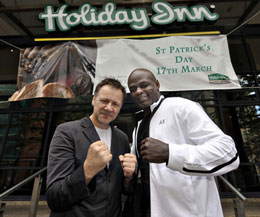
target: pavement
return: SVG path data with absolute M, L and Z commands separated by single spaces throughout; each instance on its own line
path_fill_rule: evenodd
M 30 205 L 30 201 L 6 201 L 6 206 L 5 208 L 4 217 L 28 217 Z M 246 217 L 260 217 L 260 198 L 249 198 L 245 201 Z M 224 217 L 235 217 L 233 199 L 221 199 L 223 209 L 224 213 Z M 37 211 L 37 217 L 49 217 L 50 213 L 50 211 L 47 205 L 46 201 L 39 201 L 39 203 Z
M 245 209 L 246 217 L 260 217 L 260 198 L 247 198 L 244 203 L 245 205 Z M 233 199 L 221 199 L 223 211 L 224 213 L 224 217 L 235 217 L 235 215 Z
M 4 213 L 3 217 L 28 217 L 30 206 L 30 201 L 6 201 L 6 204 Z M 37 217 L 49 217 L 50 215 L 50 211 L 46 202 L 47 201 L 39 201 L 39 203 L 37 211 Z

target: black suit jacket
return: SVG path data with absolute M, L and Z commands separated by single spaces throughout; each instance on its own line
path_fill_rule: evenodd
M 65 123 L 58 126 L 55 132 L 50 145 L 48 160 L 47 177 L 47 201 L 51 211 L 51 216 L 86 217 L 121 217 L 121 195 L 123 188 L 123 182 L 124 176 L 118 156 L 125 153 L 130 152 L 128 137 L 121 130 L 112 127 L 112 133 L 111 152 L 113 156 L 108 170 L 104 169 L 95 176 L 88 185 L 85 182 L 83 167 L 83 163 L 86 158 L 89 146 L 94 142 L 100 140 L 98 135 L 89 117 L 86 117 L 80 120 Z

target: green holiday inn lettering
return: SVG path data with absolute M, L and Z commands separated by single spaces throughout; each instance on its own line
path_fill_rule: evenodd
M 43 13 L 39 13 L 39 18 L 45 20 L 46 31 L 56 31 L 56 25 L 62 31 L 68 31 L 73 27 L 81 24 L 84 26 L 118 25 L 127 24 L 134 30 L 142 30 L 147 29 L 150 25 L 149 17 L 145 8 L 121 9 L 116 9 L 116 3 L 112 1 L 104 2 L 103 8 L 99 11 L 89 3 L 82 4 L 77 11 L 67 11 L 69 5 L 65 4 L 61 5 L 55 12 L 53 5 L 46 5 Z M 155 14 L 151 18 L 151 22 L 160 25 L 165 25 L 175 21 L 180 22 L 184 22 L 187 20 L 194 22 L 202 21 L 205 19 L 210 21 L 214 21 L 218 19 L 219 15 L 215 13 L 210 12 L 208 8 L 202 5 L 189 7 L 184 6 L 175 7 L 163 0 L 153 1 L 152 8 Z

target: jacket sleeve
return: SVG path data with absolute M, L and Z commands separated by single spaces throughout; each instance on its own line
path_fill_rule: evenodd
M 239 158 L 233 139 L 229 136 L 223 133 L 217 126 L 208 116 L 205 112 L 202 107 L 194 102 L 190 102 L 184 109 L 183 113 L 183 120 L 181 120 L 183 128 L 185 140 L 188 141 L 187 144 L 169 144 L 169 153 L 168 168 L 179 171 L 182 173 L 191 175 L 214 176 L 221 175 L 237 168 L 239 164 Z
M 68 210 L 75 204 L 79 202 L 85 198 L 89 196 L 95 187 L 95 178 L 87 185 L 85 181 L 83 166 L 83 163 L 79 165 L 76 165 L 75 158 L 75 146 L 73 137 L 70 129 L 67 124 L 63 124 L 58 126 L 51 141 L 48 158 L 47 175 L 47 201 L 50 208 L 53 211 L 59 212 Z

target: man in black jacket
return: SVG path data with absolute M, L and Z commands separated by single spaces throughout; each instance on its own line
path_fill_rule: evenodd
M 58 126 L 52 139 L 49 152 L 47 174 L 47 201 L 51 211 L 51 216 L 58 217 L 64 216 L 69 217 L 121 217 L 121 193 L 127 188 L 135 170 L 136 164 L 136 159 L 135 155 L 129 153 L 130 149 L 127 136 L 120 130 L 109 125 L 117 116 L 121 108 L 125 94 L 125 88 L 116 80 L 107 78 L 99 83 L 96 88 L 94 96 L 92 100 L 93 112 L 90 116 L 83 119 L 65 123 Z

